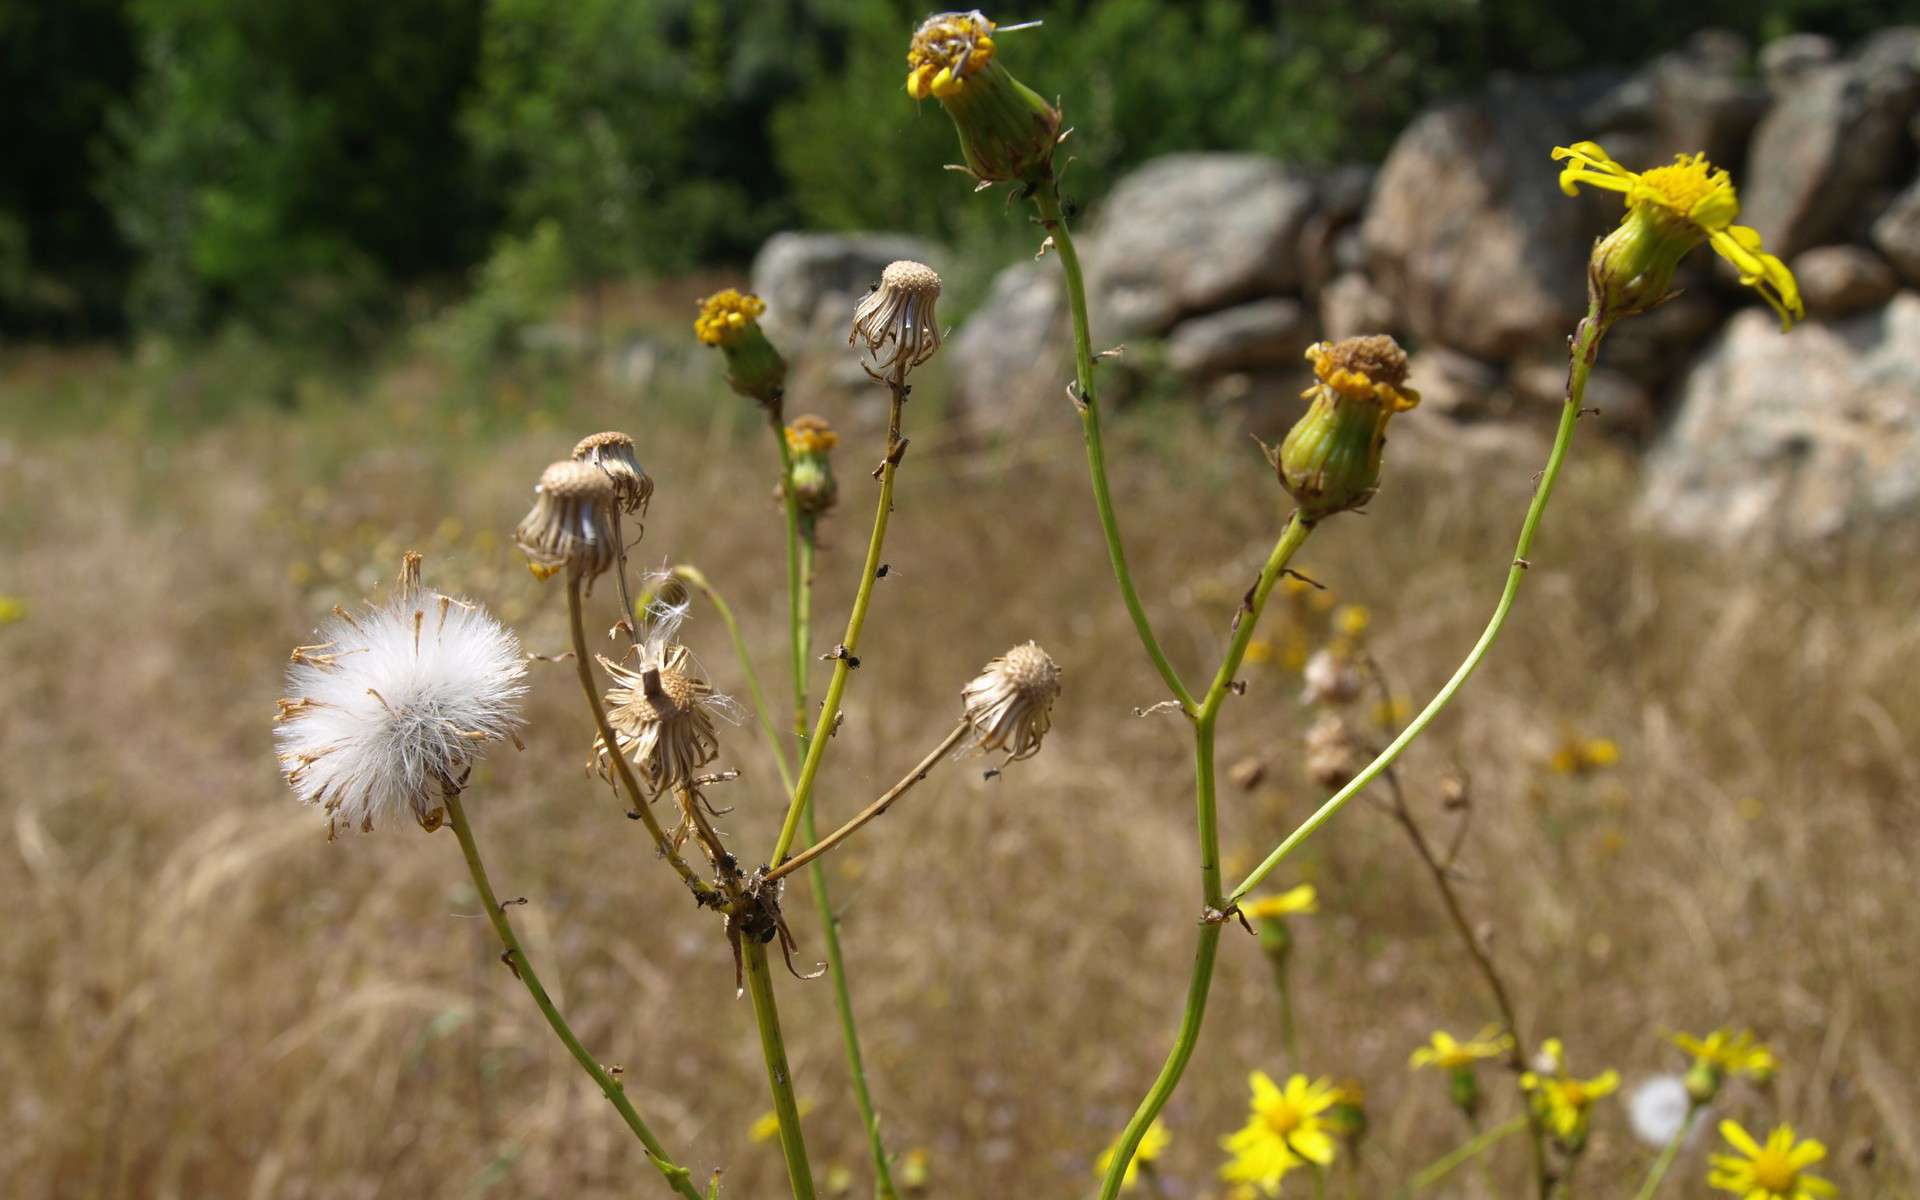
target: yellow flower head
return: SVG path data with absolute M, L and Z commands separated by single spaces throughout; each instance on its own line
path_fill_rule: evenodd
M 1333 623 L 1339 633 L 1350 639 L 1357 639 L 1364 635 L 1371 625 L 1371 613 L 1364 605 L 1348 604 L 1341 607 L 1334 612 Z
M 1806 1168 L 1826 1158 L 1826 1147 L 1816 1140 L 1797 1141 L 1792 1126 L 1783 1124 L 1772 1130 L 1763 1146 L 1733 1120 L 1723 1120 L 1719 1127 L 1722 1137 L 1740 1153 L 1736 1155 L 1713 1154 L 1708 1181 L 1713 1188 L 1733 1193 L 1747 1200 L 1810 1200 L 1837 1195 L 1831 1181 L 1805 1173 Z
M 1432 1066 L 1450 1070 L 1469 1068 L 1479 1061 L 1498 1058 L 1511 1049 L 1513 1042 L 1511 1035 L 1499 1033 L 1497 1027 L 1489 1026 L 1480 1031 L 1473 1039 L 1465 1042 L 1458 1041 L 1445 1031 L 1436 1031 L 1432 1034 L 1429 1045 L 1415 1050 L 1410 1057 L 1410 1068 Z
M 1161 1120 L 1156 1117 L 1146 1129 L 1123 1175 L 1121 1191 L 1129 1191 L 1137 1185 L 1139 1169 L 1144 1164 L 1150 1165 L 1158 1159 L 1170 1143 L 1171 1137 Z M 1119 1137 L 1106 1148 L 1096 1160 L 1094 1174 L 1103 1177 L 1110 1168 L 1119 1148 Z
M 1704 241 L 1738 270 L 1742 284 L 1754 288 L 1781 318 L 1783 330 L 1805 312 L 1794 278 L 1781 259 L 1765 252 L 1758 232 L 1732 223 L 1740 212 L 1736 190 L 1726 170 L 1712 167 L 1703 154 L 1681 155 L 1670 165 L 1636 173 L 1613 161 L 1598 144 L 1588 141 L 1553 149 L 1552 158 L 1565 163 L 1558 178 L 1563 191 L 1574 196 L 1580 183 L 1624 193 L 1627 212 L 1620 228 L 1596 249 L 1593 264 L 1599 285 L 1610 317 L 1642 311 L 1665 298 L 1673 270 L 1683 256 Z
M 996 49 L 991 36 L 997 26 L 977 10 L 967 12 L 951 12 L 930 16 L 921 25 L 913 38 L 907 58 L 909 69 L 905 86 L 914 100 L 951 97 L 962 91 L 968 81 L 987 69 Z
M 797 419 L 785 427 L 785 437 L 790 450 L 797 455 L 819 455 L 832 450 L 838 443 L 837 433 L 821 418 L 809 415 Z
M 0 625 L 10 624 L 23 620 L 26 615 L 26 603 L 18 597 L 0 595 Z
M 1233 1157 L 1219 1172 L 1224 1181 L 1255 1185 L 1274 1196 L 1285 1173 L 1308 1163 L 1324 1166 L 1332 1163 L 1337 1149 L 1324 1114 L 1340 1099 L 1340 1093 L 1327 1078 L 1311 1082 L 1303 1075 L 1293 1075 L 1283 1089 L 1262 1071 L 1253 1071 L 1249 1080 L 1252 1093 L 1248 1123 L 1221 1143 Z
M 1617 742 L 1609 738 L 1585 738 L 1568 729 L 1559 744 L 1548 757 L 1547 766 L 1556 774 L 1575 776 L 1585 775 L 1612 767 L 1619 762 L 1620 752 Z
M 780 1126 L 778 1113 L 770 1110 L 756 1119 L 749 1128 L 749 1137 L 752 1142 L 759 1143 L 770 1141 L 779 1134 Z M 811 1111 L 813 1106 L 810 1101 L 802 1101 L 799 1106 L 800 1115 L 804 1116 Z
M 749 329 L 765 311 L 765 303 L 757 296 L 728 288 L 701 300 L 701 309 L 694 326 L 697 337 L 703 344 L 723 347 L 737 342 L 748 334 Z
M 1577 1144 L 1584 1140 L 1592 1104 L 1597 1100 L 1616 1091 L 1619 1085 L 1619 1073 L 1610 1069 L 1595 1077 L 1583 1080 L 1560 1076 L 1542 1076 L 1529 1071 L 1521 1077 L 1521 1088 L 1533 1094 L 1536 1106 L 1549 1128 L 1562 1143 Z
M 1405 386 L 1408 372 L 1407 355 L 1390 336 L 1378 335 L 1312 344 L 1305 352 L 1318 381 L 1302 394 L 1312 402 L 1308 411 L 1292 428 L 1278 449 L 1267 453 L 1284 487 L 1299 504 L 1303 518 L 1310 521 L 1366 504 L 1378 487 L 1387 422 L 1393 415 L 1411 409 L 1420 401 L 1418 392 Z
M 1264 897 L 1242 906 L 1241 912 L 1251 920 L 1278 919 L 1296 915 L 1309 915 L 1317 912 L 1317 892 L 1312 884 L 1301 884 L 1283 893 Z
M 920 1146 L 908 1150 L 903 1157 L 900 1165 L 899 1182 L 907 1190 L 917 1192 L 926 1190 L 931 1182 L 931 1164 L 929 1152 Z
M 1745 1075 L 1761 1081 L 1771 1078 L 1778 1065 L 1774 1054 L 1749 1031 L 1733 1031 L 1721 1028 L 1699 1038 L 1683 1033 L 1671 1034 L 1669 1039 L 1673 1044 L 1693 1057 L 1696 1063 L 1702 1063 L 1730 1075 Z

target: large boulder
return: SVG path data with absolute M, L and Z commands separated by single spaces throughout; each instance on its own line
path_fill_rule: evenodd
M 1851 58 L 1840 62 L 1804 64 L 1780 94 L 1754 134 L 1742 195 L 1743 221 L 1760 231 L 1771 251 L 1787 259 L 1813 246 L 1857 240 L 1873 209 L 1876 195 L 1907 177 L 1914 157 L 1907 126 L 1920 110 L 1920 28 L 1893 28 L 1868 38 Z
M 1802 253 L 1793 261 L 1792 268 L 1808 313 L 1817 317 L 1844 316 L 1879 307 L 1893 296 L 1898 286 L 1894 271 L 1885 260 L 1866 248 L 1850 245 L 1816 247 Z
M 1744 38 L 1725 30 L 1706 30 L 1695 35 L 1682 47 L 1659 56 L 1586 112 L 1590 127 L 1606 135 L 1600 139 L 1619 161 L 1650 165 L 1669 160 L 1676 154 L 1703 152 L 1715 163 L 1738 162 L 1748 137 L 1768 107 L 1768 88 L 1752 76 L 1750 47 Z
M 1920 285 L 1920 180 L 1916 180 L 1898 195 L 1875 221 L 1871 229 L 1871 241 L 1908 285 Z
M 1369 269 L 1378 288 L 1395 302 L 1404 329 L 1421 342 L 1438 341 L 1485 360 L 1509 361 L 1531 350 L 1560 344 L 1586 307 L 1585 263 L 1593 240 L 1618 215 L 1619 203 L 1586 193 L 1578 201 L 1561 194 L 1548 149 L 1589 135 L 1581 114 L 1617 81 L 1612 77 L 1592 76 L 1568 82 L 1502 81 L 1480 98 L 1427 111 L 1403 131 L 1379 173 L 1363 227 Z
M 1273 297 L 1191 318 L 1174 327 L 1166 342 L 1167 361 L 1177 371 L 1192 375 L 1211 375 L 1264 368 L 1298 366 L 1307 347 L 1315 341 L 1316 332 L 1313 314 L 1303 302 L 1291 298 Z
M 1104 202 L 1089 236 L 1083 240 L 1096 340 L 1106 343 L 1167 332 L 1179 319 L 1264 296 L 1298 290 L 1306 277 L 1301 238 L 1317 203 L 1316 177 L 1258 154 L 1195 153 L 1170 155 L 1151 161 L 1122 179 Z
M 1824 538 L 1866 521 L 1920 513 L 1920 294 L 1905 291 L 1880 310 L 1842 320 L 1807 322 L 1782 337 L 1777 321 L 1765 310 L 1749 309 L 1736 315 L 1688 373 L 1673 421 L 1649 456 L 1642 514 L 1669 532 L 1727 541 Z
M 1060 267 L 1048 257 L 1044 260 L 1019 262 L 998 273 L 981 305 L 953 336 L 943 353 L 960 409 L 972 420 L 1008 425 L 1040 404 L 1055 401 L 1065 405 L 1064 387 L 1071 378 L 1071 342 L 1067 339 L 1065 294 Z
M 793 354 L 829 344 L 836 338 L 844 345 L 855 306 L 889 263 L 902 259 L 920 260 L 940 270 L 939 252 L 932 244 L 908 235 L 885 233 L 829 234 L 787 232 L 770 237 L 756 256 L 751 270 L 752 290 L 768 304 L 763 324 L 776 343 Z

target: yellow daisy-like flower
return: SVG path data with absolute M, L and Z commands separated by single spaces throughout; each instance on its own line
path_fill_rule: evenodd
M 983 72 L 993 60 L 995 48 L 992 35 L 997 25 L 977 10 L 966 12 L 949 12 L 929 17 L 916 32 L 909 50 L 906 89 L 913 99 L 948 98 L 962 91 L 967 81 Z
M 1366 633 L 1371 624 L 1371 614 L 1368 608 L 1362 605 L 1348 604 L 1341 607 L 1334 612 L 1333 623 L 1339 633 L 1350 639 L 1357 639 Z
M 1129 1191 L 1137 1185 L 1139 1170 L 1143 1164 L 1150 1165 L 1160 1157 L 1170 1143 L 1171 1135 L 1157 1116 L 1146 1129 L 1123 1175 L 1121 1191 Z M 1096 1159 L 1094 1173 L 1102 1178 L 1111 1167 L 1119 1147 L 1119 1137 Z
M 1317 912 L 1317 892 L 1312 884 L 1301 884 L 1281 894 L 1263 897 L 1242 906 L 1241 912 L 1250 919 L 1277 919 L 1297 915 L 1309 915 Z
M 1270 1196 L 1277 1195 L 1281 1180 L 1288 1172 L 1309 1163 L 1324 1167 L 1334 1161 L 1336 1146 L 1323 1114 L 1339 1100 L 1340 1094 L 1328 1079 L 1312 1081 L 1296 1073 L 1282 1088 L 1261 1070 L 1250 1074 L 1251 1110 L 1247 1124 L 1220 1144 L 1234 1156 L 1219 1172 L 1224 1181 L 1257 1185 Z
M 1619 1073 L 1610 1069 L 1597 1076 L 1586 1080 L 1538 1075 L 1530 1072 L 1521 1077 L 1521 1088 L 1533 1094 L 1547 1126 L 1562 1142 L 1575 1143 L 1583 1139 L 1587 1128 L 1591 1106 L 1597 1100 L 1616 1091 L 1619 1085 Z
M 906 91 L 913 100 L 936 99 L 954 122 L 967 168 L 981 184 L 1019 180 L 1036 182 L 1047 174 L 1060 128 L 1061 114 L 1036 93 L 1013 77 L 997 59 L 994 38 L 997 26 L 978 10 L 934 14 L 918 26 L 907 55 Z M 1002 33 L 1027 26 L 1008 26 Z
M 787 443 L 792 453 L 799 455 L 814 455 L 826 453 L 837 446 L 838 439 L 837 434 L 823 419 L 812 416 L 803 416 L 787 426 L 784 432 Z
M 730 287 L 705 298 L 694 326 L 697 337 L 704 345 L 725 346 L 746 335 L 748 329 L 765 311 L 765 303 L 757 296 Z
M 1732 1120 L 1723 1120 L 1718 1128 L 1722 1136 L 1740 1155 L 1712 1155 L 1708 1182 L 1713 1188 L 1737 1194 L 1745 1200 L 1810 1200 L 1837 1195 L 1836 1187 L 1828 1180 L 1804 1173 L 1806 1168 L 1826 1158 L 1826 1147 L 1816 1139 L 1797 1141 L 1792 1126 L 1783 1124 L 1772 1130 L 1763 1146 L 1741 1126 Z
M 1773 1052 L 1750 1032 L 1723 1029 L 1712 1031 L 1702 1039 L 1683 1032 L 1669 1035 L 1669 1040 L 1680 1049 L 1691 1055 L 1697 1063 L 1703 1063 L 1729 1074 L 1742 1074 L 1758 1079 L 1770 1078 L 1779 1065 Z
M 1548 768 L 1556 774 L 1571 776 L 1584 775 L 1609 768 L 1617 764 L 1620 758 L 1620 750 L 1617 742 L 1609 738 L 1585 738 L 1569 730 L 1547 759 Z
M 1436 1031 L 1431 1035 L 1430 1044 L 1415 1050 L 1410 1057 L 1410 1068 L 1432 1066 L 1450 1070 L 1470 1067 L 1479 1061 L 1497 1058 L 1505 1054 L 1513 1045 L 1512 1035 L 1500 1034 L 1496 1026 L 1487 1026 L 1472 1039 L 1464 1042 L 1458 1041 L 1445 1031 Z
M 1610 317 L 1642 311 L 1663 299 L 1674 268 L 1685 254 L 1704 242 L 1736 268 L 1742 284 L 1754 288 L 1781 318 L 1783 330 L 1805 313 L 1794 277 L 1781 259 L 1764 251 L 1760 235 L 1751 228 L 1733 224 L 1740 211 L 1736 190 L 1727 171 L 1710 165 L 1703 154 L 1679 155 L 1672 164 L 1634 173 L 1610 158 L 1597 143 L 1585 141 L 1552 149 L 1552 158 L 1565 163 L 1558 178 L 1563 191 L 1574 196 L 1580 183 L 1623 193 L 1628 211 L 1620 227 L 1597 247 L 1593 261 L 1596 275 L 1610 275 L 1605 292 Z

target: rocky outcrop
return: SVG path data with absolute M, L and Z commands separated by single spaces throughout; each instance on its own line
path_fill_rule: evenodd
M 1807 323 L 1781 338 L 1777 323 L 1763 311 L 1748 310 L 1734 317 L 1685 377 L 1675 420 L 1650 454 L 1641 511 L 1649 521 L 1668 532 L 1732 542 L 1753 538 L 1814 539 L 1838 533 L 1854 522 L 1920 514 L 1920 294 L 1905 291 L 1880 310 L 1842 320 Z

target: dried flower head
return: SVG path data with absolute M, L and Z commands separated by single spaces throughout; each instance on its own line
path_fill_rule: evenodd
M 599 467 L 581 460 L 552 463 L 543 473 L 535 490 L 534 506 L 516 529 L 516 541 L 536 577 L 545 580 L 565 567 L 590 583 L 617 561 L 618 548 L 612 526 L 612 508 L 618 496 L 615 481 Z
M 1375 335 L 1312 345 L 1306 352 L 1318 381 L 1302 395 L 1312 402 L 1308 411 L 1290 431 L 1278 450 L 1267 452 L 1283 485 L 1298 503 L 1304 520 L 1311 521 L 1365 504 L 1377 490 L 1387 423 L 1392 416 L 1415 407 L 1420 395 L 1405 386 L 1408 358 L 1391 336 Z
M 1336 789 L 1355 775 L 1362 764 L 1359 754 L 1360 748 L 1346 722 L 1338 713 L 1328 712 L 1319 718 L 1305 736 L 1305 758 L 1308 776 L 1321 786 Z
M 984 751 L 1007 749 L 1009 762 L 1025 759 L 1037 752 L 1050 726 L 1052 705 L 1060 693 L 1060 670 L 1040 646 L 1029 640 L 993 660 L 962 691 L 966 719 L 977 734 L 976 747 Z
M 760 298 L 729 287 L 700 301 L 700 314 L 695 322 L 696 335 L 702 343 L 721 350 L 727 362 L 729 384 L 737 393 L 755 400 L 777 415 L 783 398 L 787 363 L 765 335 L 758 322 L 766 307 Z
M 983 183 L 1040 179 L 1049 170 L 1061 123 L 1060 112 L 1008 73 L 996 58 L 995 24 L 978 10 L 934 14 L 917 29 L 908 51 L 906 89 L 913 100 L 936 99 L 954 122 L 968 171 Z
M 904 373 L 928 360 L 941 346 L 941 334 L 935 308 L 941 292 L 941 278 L 930 266 L 905 259 L 886 266 L 879 284 L 857 306 L 848 345 L 862 344 L 870 361 L 868 369 L 877 379 L 890 372 Z
M 630 514 L 638 512 L 643 514 L 653 494 L 654 484 L 638 460 L 634 440 L 628 435 L 615 431 L 606 431 L 583 438 L 573 449 L 571 459 L 596 466 L 613 482 L 616 502 L 622 512 Z
M 625 667 L 602 656 L 598 660 L 616 684 L 606 694 L 607 715 L 621 753 L 637 767 L 643 780 L 656 794 L 692 784 L 697 770 L 716 759 L 720 746 L 712 717 L 717 714 L 730 721 L 739 720 L 738 708 L 731 699 L 714 691 L 687 647 L 675 641 L 689 609 L 685 603 L 666 604 L 656 600 L 650 608 L 647 632 L 634 667 Z M 597 737 L 593 751 L 602 774 L 609 774 L 608 747 Z
M 830 453 L 837 444 L 837 435 L 823 418 L 809 414 L 797 418 L 783 431 L 792 459 L 792 481 L 795 499 L 800 512 L 810 518 L 817 518 L 831 509 L 837 500 L 837 484 L 831 469 Z
M 355 615 L 338 608 L 317 632 L 317 644 L 295 648 L 274 731 L 283 771 L 300 802 L 320 807 L 329 817 L 329 835 L 341 827 L 370 831 L 376 822 L 408 816 L 430 830 L 442 820 L 444 788 L 459 786 L 492 742 L 513 737 L 519 725 L 525 666 L 517 638 L 478 605 L 425 591 L 420 582 L 420 557 L 408 554 L 393 599 Z
M 1624 193 L 1627 210 L 1619 227 L 1596 245 L 1589 264 L 1590 289 L 1605 322 L 1642 312 L 1667 299 L 1672 276 L 1682 258 L 1705 242 L 1736 268 L 1742 284 L 1753 288 L 1779 316 L 1784 330 L 1805 313 L 1793 274 L 1779 258 L 1765 251 L 1758 231 L 1731 223 L 1740 214 L 1737 194 L 1728 172 L 1709 163 L 1704 154 L 1678 155 L 1672 164 L 1634 173 L 1611 159 L 1599 144 L 1581 141 L 1569 147 L 1554 147 L 1551 157 L 1566 164 L 1559 175 L 1562 191 L 1573 196 L 1581 184 Z
M 1309 658 L 1303 670 L 1304 687 L 1303 698 L 1306 703 L 1331 706 L 1343 706 L 1351 703 L 1359 697 L 1363 689 L 1363 681 L 1359 670 L 1350 656 L 1329 648 L 1321 648 Z

